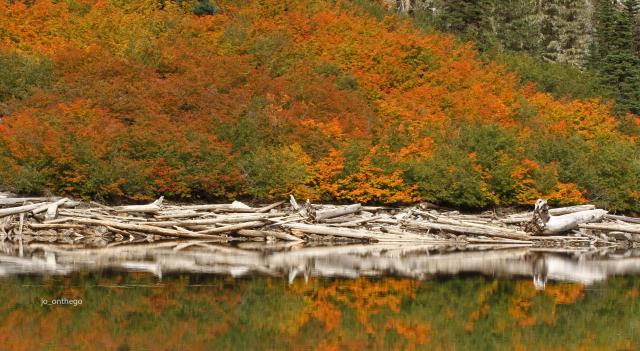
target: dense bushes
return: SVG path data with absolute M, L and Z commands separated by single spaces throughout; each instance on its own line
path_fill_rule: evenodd
M 393 203 L 426 200 L 458 206 L 475 207 L 529 203 L 542 195 L 557 203 L 579 203 L 588 198 L 614 209 L 638 209 L 638 145 L 633 130 L 623 136 L 608 104 L 595 100 L 559 100 L 526 84 L 500 64 L 479 58 L 471 45 L 459 44 L 451 36 L 418 31 L 407 20 L 370 8 L 366 11 L 350 2 L 265 0 L 255 3 L 216 1 L 217 10 L 205 17 L 192 14 L 193 8 L 173 2 L 135 1 L 129 3 L 87 0 L 71 3 L 37 0 L 29 9 L 22 4 L 0 1 L 0 21 L 7 24 L 0 37 L 9 62 L 19 69 L 1 70 L 4 98 L 12 112 L 0 120 L 0 186 L 22 192 L 51 192 L 109 199 L 147 199 L 162 194 L 175 198 L 248 196 L 261 199 L 280 198 L 289 193 L 314 200 Z M 581 91 L 549 77 L 549 87 L 557 96 L 590 97 L 590 89 Z M 568 72 L 562 80 L 583 82 Z M 530 74 L 547 75 L 544 65 Z
M 49 85 L 53 79 L 53 69 L 51 61 L 45 58 L 39 58 L 20 54 L 16 52 L 0 50 L 0 102 L 13 98 L 21 99 L 29 95 L 33 87 L 45 87 Z

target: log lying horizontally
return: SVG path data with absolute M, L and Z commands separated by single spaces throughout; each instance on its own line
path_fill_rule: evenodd
M 604 210 L 596 209 L 594 210 L 590 210 L 577 212 L 558 216 L 551 216 L 545 227 L 544 234 L 552 234 L 561 233 L 576 228 L 581 224 L 601 221 L 603 217 L 608 212 Z
M 299 242 L 380 242 L 449 245 L 453 247 L 481 245 L 494 248 L 516 245 L 542 246 L 621 245 L 633 246 L 640 242 L 638 226 L 611 223 L 618 220 L 635 221 L 632 217 L 603 216 L 607 211 L 593 209 L 592 205 L 574 206 L 556 209 L 545 208 L 546 229 L 555 236 L 534 237 L 542 231 L 531 231 L 519 225 L 510 225 L 507 217 L 499 216 L 499 210 L 477 214 L 466 214 L 455 211 L 447 211 L 422 204 L 406 207 L 370 206 L 364 207 L 359 204 L 340 206 L 312 204 L 308 201 L 300 204 L 291 196 L 290 201 L 252 206 L 236 201 L 230 204 L 207 204 L 187 205 L 165 204 L 162 198 L 146 205 L 110 206 L 92 202 L 84 203 L 62 198 L 45 198 L 49 201 L 19 206 L 0 205 L 0 238 L 24 237 L 28 240 L 58 240 L 64 242 L 91 242 L 97 245 L 125 245 L 142 241 L 183 238 L 223 241 L 252 241 L 247 246 L 256 245 L 258 241 L 267 241 L 274 247 L 297 246 Z M 592 227 L 581 226 L 579 232 L 564 232 L 582 223 L 595 221 L 604 222 Z M 24 204 L 27 198 L 21 198 L 21 203 L 13 198 L 1 198 L 11 204 Z M 283 245 L 272 242 L 283 241 Z
M 149 213 L 153 213 L 157 212 L 161 210 L 164 197 L 161 197 L 152 203 L 144 205 L 135 205 L 123 206 L 116 208 L 116 212 L 130 212 Z
M 589 224 L 583 224 L 579 225 L 580 228 L 604 231 L 617 231 L 629 233 L 633 233 L 640 234 L 640 225 L 635 225 L 613 224 L 601 224 L 591 223 Z
M 594 205 L 575 205 L 577 206 L 572 206 L 550 209 L 549 210 L 549 214 L 553 216 L 563 215 L 578 212 L 592 210 L 596 209 Z M 522 213 L 509 216 L 503 220 L 504 223 L 511 224 L 523 223 L 531 220 L 533 216 L 533 212 L 529 212 L 525 213 Z
M 17 207 L 2 209 L 0 209 L 0 217 L 3 217 L 22 213 L 29 212 L 35 209 L 37 209 L 41 207 L 47 203 L 37 203 L 35 204 L 25 205 Z
M 316 212 L 315 217 L 316 221 L 322 221 L 322 220 L 346 215 L 351 214 L 358 212 L 361 208 L 361 204 L 354 204 L 348 206 L 340 207 L 333 209 Z
M 461 234 L 470 234 L 504 238 L 522 240 L 529 240 L 529 235 L 525 232 L 507 229 L 471 226 L 465 226 L 448 224 L 427 222 L 405 221 L 404 225 L 410 228 L 414 228 L 428 230 L 438 230 L 451 232 Z

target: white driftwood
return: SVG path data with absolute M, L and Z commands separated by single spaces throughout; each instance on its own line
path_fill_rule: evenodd
M 321 211 L 316 212 L 315 217 L 316 220 L 319 221 L 326 219 L 342 216 L 358 212 L 361 208 L 361 204 L 354 204 L 348 206 L 340 207 L 333 209 Z
M 279 201 L 279 202 L 259 208 L 255 211 L 258 213 L 262 213 L 267 212 L 285 203 L 285 201 Z
M 116 212 L 125 212 L 152 213 L 158 212 L 162 207 L 162 205 L 164 198 L 162 195 L 161 197 L 152 203 L 144 205 L 135 205 L 123 206 L 116 208 Z
M 558 216 L 551 216 L 545 225 L 542 233 L 546 235 L 561 233 L 578 227 L 578 225 L 588 223 L 601 221 L 607 212 L 606 210 L 597 209 L 595 210 L 582 211 Z
M 567 214 L 596 209 L 594 205 L 577 205 L 573 206 L 564 207 L 549 209 L 548 212 L 551 215 L 557 216 Z M 511 215 L 501 221 L 507 224 L 513 224 L 522 223 L 532 220 L 534 212 L 528 212 L 526 213 L 522 213 Z
M 297 230 L 301 232 L 312 234 L 321 235 L 328 235 L 332 236 L 352 238 L 357 239 L 376 239 L 380 237 L 382 233 L 374 233 L 369 231 L 340 228 L 329 227 L 317 225 L 312 225 L 297 223 L 290 223 L 281 225 L 284 227 Z
M 630 217 L 626 216 L 614 215 L 607 214 L 606 216 L 605 214 L 605 218 L 610 219 L 617 220 L 630 223 L 639 224 L 640 224 L 640 218 Z
M 633 233 L 640 234 L 640 225 L 626 225 L 622 224 L 602 223 L 593 223 L 589 224 L 583 224 L 579 225 L 580 228 L 587 229 L 606 231 L 617 231 L 629 233 Z
M 404 221 L 403 225 L 412 228 L 428 230 L 438 230 L 462 234 L 469 234 L 482 235 L 494 237 L 499 237 L 520 240 L 528 240 L 529 236 L 527 233 L 520 231 L 504 228 L 495 227 L 495 228 L 464 225 L 459 225 L 418 221 Z
M 211 236 L 200 233 L 186 233 L 176 230 L 151 226 L 136 224 L 124 223 L 113 221 L 80 218 L 75 220 L 73 222 L 89 225 L 111 227 L 122 230 L 129 231 L 129 230 L 139 232 L 148 233 L 166 236 L 189 238 L 211 238 Z
M 56 215 L 57 215 L 58 207 L 64 203 L 69 200 L 67 198 L 63 198 L 51 204 L 47 204 L 33 210 L 32 212 L 33 214 L 37 214 L 42 212 L 47 211 L 47 214 L 45 216 L 45 220 L 51 220 L 55 219 Z
M 41 202 L 46 202 L 58 200 L 60 198 L 42 197 L 20 197 L 16 198 L 14 197 L 12 198 L 0 198 L 0 206 L 9 206 L 23 204 L 26 202 L 32 202 L 36 201 Z
M 203 234 L 215 234 L 226 233 L 236 231 L 242 229 L 252 228 L 264 226 L 266 223 L 259 221 L 250 221 L 252 222 L 247 222 L 231 225 L 220 227 L 204 230 L 196 233 Z
M 42 206 L 47 203 L 35 203 L 37 204 L 23 205 L 23 206 L 0 209 L 0 217 L 2 217 L 23 213 L 28 212 L 38 208 Z

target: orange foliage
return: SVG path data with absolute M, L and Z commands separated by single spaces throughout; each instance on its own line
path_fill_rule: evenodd
M 579 284 L 553 284 L 555 285 L 550 285 L 545 288 L 545 294 L 553 298 L 555 304 L 572 304 L 576 302 L 576 300 L 583 296 L 584 292 L 584 286 Z
M 519 87 L 517 78 L 498 65 L 479 58 L 472 44 L 460 44 L 449 35 L 419 32 L 410 22 L 392 14 L 381 19 L 359 14 L 352 3 L 265 0 L 252 4 L 221 0 L 215 3 L 223 10 L 211 16 L 194 16 L 183 2 L 140 0 L 121 2 L 90 0 L 67 2 L 39 0 L 27 2 L 0 1 L 0 45 L 8 52 L 48 58 L 55 64 L 53 85 L 34 89 L 30 98 L 9 101 L 11 114 L 0 121 L 0 161 L 7 165 L 0 172 L 0 186 L 35 192 L 52 191 L 87 196 L 147 199 L 162 194 L 173 197 L 280 197 L 290 193 L 312 199 L 391 203 L 421 201 L 418 192 L 424 185 L 411 179 L 407 169 L 435 156 L 438 143 L 448 143 L 464 124 L 493 125 L 515 130 L 523 143 L 531 130 L 541 129 L 562 137 L 576 134 L 588 141 L 601 137 L 627 142 L 630 138 L 619 135 L 609 104 L 596 100 L 557 100 L 531 86 Z M 510 155 L 517 166 L 511 173 L 517 185 L 509 202 L 528 203 L 540 196 L 563 204 L 584 202 L 582 185 L 560 182 L 555 166 Z M 280 172 L 298 172 L 304 175 L 273 174 L 274 183 L 257 179 L 249 157 L 268 147 L 300 158 L 297 167 L 281 167 Z M 496 176 L 474 161 L 474 169 L 482 175 L 479 192 L 493 205 L 500 199 L 487 184 Z M 355 143 L 369 150 L 352 160 L 346 151 Z M 548 174 L 552 184 L 541 190 L 534 173 Z M 526 123 L 518 116 L 524 106 L 534 111 Z M 300 150 L 286 151 L 287 145 L 298 145 Z M 18 179 L 30 179 L 29 187 Z
M 513 171 L 512 176 L 516 182 L 516 202 L 524 204 L 532 204 L 539 198 L 545 198 L 554 203 L 580 204 L 585 203 L 584 192 L 579 189 L 576 184 L 568 183 L 570 184 L 563 183 L 558 180 L 557 168 L 552 164 L 542 167 L 536 162 L 531 160 L 525 159 Z M 536 188 L 536 177 L 546 176 L 552 176 L 554 187 L 545 192 L 542 192 Z

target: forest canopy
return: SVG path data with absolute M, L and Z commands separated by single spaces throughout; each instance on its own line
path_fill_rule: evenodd
M 316 201 L 348 201 L 386 203 L 425 201 L 476 208 L 498 205 L 529 204 L 542 196 L 557 204 L 581 203 L 589 200 L 614 210 L 640 210 L 640 118 L 617 108 L 618 104 L 604 93 L 556 94 L 514 72 L 514 65 L 524 60 L 488 58 L 478 51 L 476 42 L 422 27 L 413 19 L 386 8 L 383 3 L 355 0 L 164 1 L 152 0 L 37 0 L 27 2 L 0 0 L 0 164 L 0 187 L 19 192 L 67 194 L 93 198 L 145 200 L 162 194 L 175 199 L 251 197 L 257 199 L 281 198 L 289 193 Z

